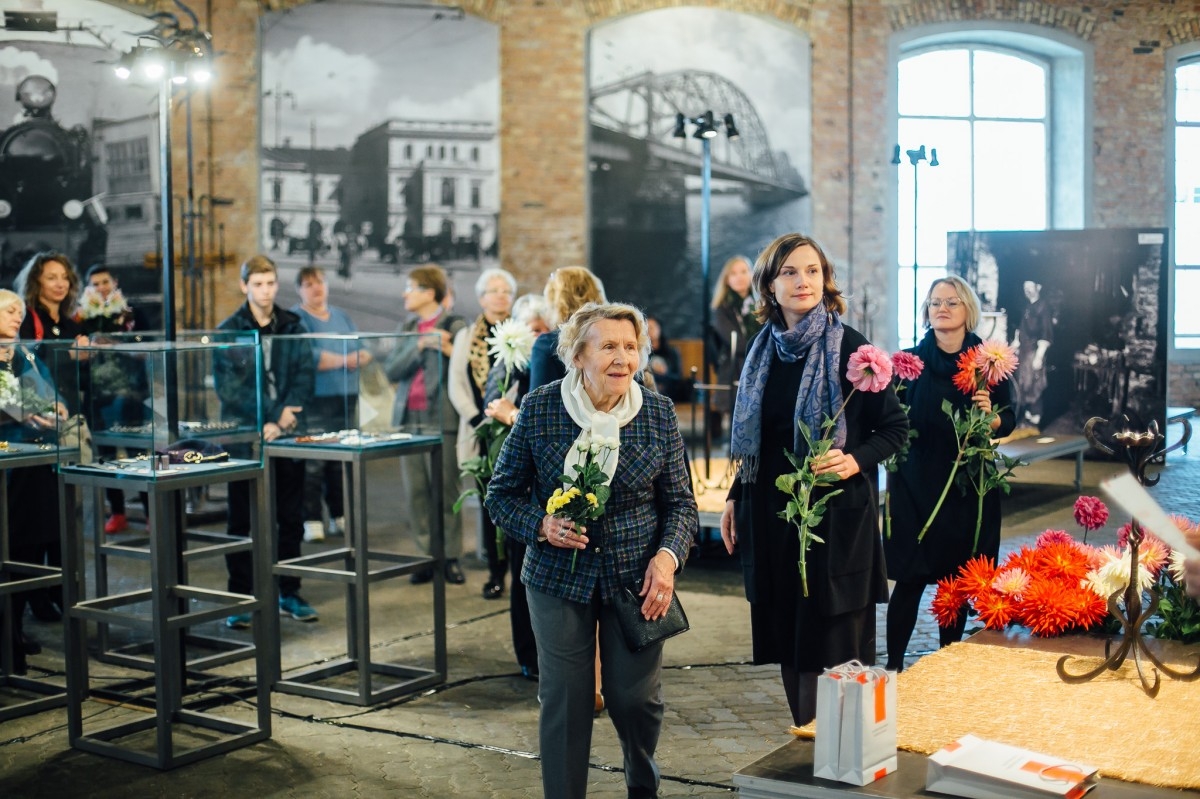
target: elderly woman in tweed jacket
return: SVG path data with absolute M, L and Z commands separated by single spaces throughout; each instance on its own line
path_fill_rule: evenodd
M 528 545 L 522 573 L 539 650 L 540 741 L 543 784 L 547 797 L 585 797 L 593 717 L 593 669 L 597 625 L 609 712 L 624 750 L 625 776 L 629 797 L 655 797 L 659 778 L 654 756 L 663 717 L 661 690 L 661 643 L 632 653 L 624 641 L 611 603 L 619 590 L 632 585 L 643 600 L 642 615 L 653 620 L 665 614 L 699 522 L 685 462 L 684 447 L 671 401 L 634 383 L 633 375 L 646 365 L 649 344 L 641 311 L 623 304 L 587 304 L 561 328 L 558 355 L 568 367 L 567 376 L 526 394 L 514 427 L 499 456 L 485 504 L 500 528 Z M 606 470 L 612 492 L 602 516 L 584 527 L 545 511 L 547 502 L 578 454 L 577 443 L 593 434 L 619 440 L 616 456 Z

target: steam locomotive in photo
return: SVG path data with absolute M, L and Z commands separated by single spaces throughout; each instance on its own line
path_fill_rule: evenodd
M 93 174 L 90 135 L 81 125 L 66 130 L 53 118 L 51 110 L 56 97 L 56 87 L 48 78 L 32 74 L 22 80 L 16 91 L 16 98 L 24 109 L 24 118 L 0 132 L 0 283 L 7 286 L 32 253 L 49 249 L 65 252 L 82 268 L 105 260 L 107 241 L 107 217 L 98 197 L 93 196 Z

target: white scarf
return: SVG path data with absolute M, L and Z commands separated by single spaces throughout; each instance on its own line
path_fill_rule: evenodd
M 640 411 L 643 400 L 641 387 L 635 381 L 631 381 L 630 388 L 610 412 L 597 411 L 583 385 L 582 371 L 570 367 L 560 385 L 560 393 L 565 407 L 572 420 L 582 429 L 580 434 L 565 456 L 563 475 L 575 475 L 574 465 L 582 464 L 584 456 L 578 445 L 588 443 L 593 436 L 616 440 L 619 444 L 610 457 L 605 459 L 602 468 L 607 477 L 604 484 L 611 484 L 619 458 L 620 429 L 628 424 Z

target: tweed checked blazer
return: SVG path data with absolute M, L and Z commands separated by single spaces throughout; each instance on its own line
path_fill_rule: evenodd
M 485 502 L 492 519 L 506 534 L 528 545 L 520 579 L 528 588 L 573 602 L 588 603 L 599 589 L 602 600 L 607 604 L 622 586 L 641 583 L 650 560 L 663 546 L 675 554 L 682 567 L 698 529 L 698 514 L 684 455 L 684 446 L 672 402 L 658 394 L 644 389 L 642 409 L 620 432 L 619 458 L 604 516 L 587 525 L 588 548 L 580 550 L 560 548 L 537 538 L 548 498 L 561 484 L 565 456 L 581 431 L 565 409 L 560 393 L 560 380 L 531 391 L 522 401 L 520 414 L 498 457 Z M 572 552 L 578 552 L 574 573 L 571 569 Z

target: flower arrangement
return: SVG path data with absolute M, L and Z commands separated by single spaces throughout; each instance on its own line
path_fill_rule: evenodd
M 932 610 L 940 626 L 952 626 L 964 606 L 969 607 L 986 629 L 999 630 L 1012 625 L 1024 626 L 1037 636 L 1048 637 L 1071 632 L 1113 630 L 1118 622 L 1110 614 L 1110 604 L 1119 602 L 1129 586 L 1132 566 L 1127 524 L 1118 534 L 1117 546 L 1096 547 L 1078 541 L 1064 530 L 1046 530 L 1033 545 L 1019 548 L 998 565 L 989 557 L 979 556 L 965 563 L 957 575 L 939 580 Z M 1200 641 L 1200 604 L 1187 596 L 1183 586 L 1182 555 L 1172 551 L 1160 540 L 1146 531 L 1139 547 L 1136 591 L 1158 596 L 1156 612 L 1145 628 L 1150 635 L 1191 643 Z M 1085 530 L 1097 530 L 1108 519 L 1108 509 L 1096 497 L 1081 497 L 1074 510 Z M 1191 537 L 1200 539 L 1200 525 L 1175 515 L 1174 522 Z
M 21 395 L 19 379 L 10 371 L 5 369 L 0 371 L 0 407 L 8 407 L 20 404 Z
M 925 368 L 924 362 L 917 355 L 904 351 L 898 351 L 891 356 L 895 380 L 892 385 L 900 399 L 908 384 L 918 379 Z M 901 464 L 906 460 L 913 438 L 917 437 L 918 431 L 910 425 L 905 441 L 900 450 L 889 457 L 882 463 L 887 472 L 896 472 Z M 890 492 L 885 488 L 883 497 L 885 528 L 885 535 L 890 538 L 891 532 Z M 910 406 L 901 399 L 899 403 L 907 416 L 909 412 Z
M 579 463 L 572 465 L 576 475 L 563 475 L 559 478 L 565 486 L 556 489 L 546 503 L 545 510 L 548 514 L 569 519 L 579 526 L 602 516 L 611 493 L 608 475 L 605 471 L 609 458 L 617 452 L 620 443 L 617 439 L 589 434 L 576 443 L 575 447 L 582 457 Z M 574 572 L 578 549 L 572 552 L 571 571 Z
M 946 483 L 929 517 L 918 534 L 918 541 L 922 540 L 934 521 L 951 487 L 958 480 L 961 489 L 973 488 L 977 495 L 977 512 L 972 551 L 977 547 L 983 515 L 983 498 L 995 487 L 1009 493 L 1008 478 L 1020 460 L 998 454 L 996 442 L 992 438 L 992 423 L 998 416 L 998 409 L 985 412 L 972 402 L 964 411 L 953 407 L 949 400 L 944 400 L 941 408 L 953 422 L 957 444 L 957 453 Z M 969 397 L 981 391 L 989 390 L 1010 377 L 1017 368 L 1018 360 L 1014 350 L 1002 340 L 988 340 L 960 354 L 953 380 L 955 386 Z
M 489 346 L 489 354 L 505 367 L 504 377 L 500 390 L 502 396 L 508 391 L 513 374 L 527 368 L 531 354 L 535 336 L 527 325 L 510 317 L 494 326 L 493 335 L 483 339 Z M 509 426 L 489 417 L 475 429 L 474 434 L 480 445 L 483 454 L 470 459 L 463 464 L 460 476 L 473 478 L 475 486 L 463 492 L 454 503 L 453 510 L 459 512 L 464 501 L 470 496 L 483 493 L 493 473 L 495 463 L 510 430 Z M 497 530 L 498 538 L 504 534 Z
M 92 286 L 86 286 L 83 291 L 74 317 L 90 332 L 115 332 L 129 329 L 132 322 L 132 310 L 120 289 L 115 287 L 106 298 L 99 290 Z
M 817 497 L 817 489 L 831 485 L 841 479 L 834 473 L 815 474 L 814 467 L 824 459 L 832 447 L 834 428 L 838 417 L 844 412 L 851 397 L 858 391 L 877 393 L 891 385 L 893 370 L 892 362 L 884 351 L 870 344 L 864 344 L 850 355 L 846 377 L 853 387 L 833 416 L 825 418 L 819 438 L 814 439 L 813 431 L 802 421 L 797 422 L 808 449 L 807 453 L 801 460 L 788 447 L 784 452 L 796 471 L 780 475 L 775 482 L 776 487 L 789 496 L 785 509 L 778 514 L 796 528 L 799 542 L 798 568 L 801 576 L 803 593 L 808 597 L 807 568 L 807 553 L 813 542 L 825 543 L 814 531 L 823 519 L 828 500 L 843 492 L 839 489 L 821 492 Z

